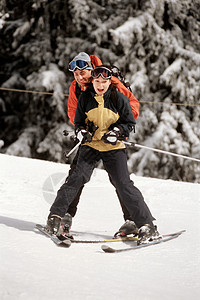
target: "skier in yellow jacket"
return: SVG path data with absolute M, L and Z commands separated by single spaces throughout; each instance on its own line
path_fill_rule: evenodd
M 46 230 L 52 233 L 59 233 L 61 219 L 63 218 L 70 204 L 74 199 L 80 187 L 90 180 L 90 178 L 97 162 L 101 159 L 112 183 L 130 214 L 132 219 L 135 223 L 135 232 L 138 232 L 138 244 L 147 242 L 150 240 L 159 239 L 160 235 L 153 223 L 153 218 L 148 207 L 145 202 L 141 193 L 134 185 L 129 176 L 127 164 L 127 158 L 125 146 L 121 139 L 128 137 L 130 132 L 134 129 L 135 123 L 128 98 L 117 90 L 111 83 L 112 72 L 109 67 L 101 65 L 95 68 L 92 72 L 92 85 L 84 92 L 80 96 L 74 121 L 75 125 L 75 132 L 78 139 L 82 142 L 75 170 L 68 178 L 67 182 L 62 185 L 53 204 L 50 209 L 50 213 L 47 221 Z

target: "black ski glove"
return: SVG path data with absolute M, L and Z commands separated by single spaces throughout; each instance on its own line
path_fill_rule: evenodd
M 91 142 L 92 140 L 92 134 L 84 129 L 83 127 L 79 127 L 81 128 L 77 128 L 75 131 L 76 136 L 77 138 L 82 144 L 87 142 Z
M 104 135 L 102 138 L 102 139 L 105 143 L 109 143 L 113 145 L 116 145 L 117 142 L 121 132 L 120 133 L 120 129 L 118 127 L 114 127 L 113 129 L 106 133 Z

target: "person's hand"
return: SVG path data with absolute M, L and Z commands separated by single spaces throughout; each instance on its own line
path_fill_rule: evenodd
M 119 135 L 120 137 L 120 129 L 118 127 L 114 127 L 113 129 L 106 133 L 104 135 L 102 138 L 102 139 L 105 143 L 109 143 L 113 145 L 117 145 L 116 144 L 118 140 Z
M 91 142 L 92 140 L 92 134 L 84 129 L 85 128 L 77 128 L 75 131 L 76 136 L 78 140 L 82 143 Z

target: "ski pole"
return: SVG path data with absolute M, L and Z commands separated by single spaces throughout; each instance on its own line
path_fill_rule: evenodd
M 135 147 L 147 149 L 152 151 L 166 154 L 187 159 L 195 161 L 200 162 L 200 159 L 190 157 L 178 154 L 171 152 L 150 147 L 141 145 L 139 144 L 133 143 L 135 142 L 131 142 L 121 141 L 126 145 L 133 146 Z
M 80 146 L 81 142 L 80 140 L 67 154 L 65 154 L 66 159 L 67 157 L 68 159 L 70 155 Z
M 79 141 L 75 146 L 75 147 L 71 149 L 71 150 L 67 155 L 65 152 L 65 157 L 68 158 L 69 158 L 70 155 L 78 148 L 81 143 L 81 141 Z M 66 130 L 64 130 L 63 133 L 64 136 L 67 136 L 70 134 L 70 138 L 70 139 L 74 141 L 76 140 L 76 136 L 71 134 L 70 133 L 70 131 Z M 93 132 L 92 136 L 93 136 L 95 132 L 98 128 L 99 127 L 93 124 Z

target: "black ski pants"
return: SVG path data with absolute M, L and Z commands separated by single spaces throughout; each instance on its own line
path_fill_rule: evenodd
M 99 151 L 87 146 L 82 146 L 80 149 L 78 158 L 75 170 L 69 176 L 67 182 L 64 183 L 58 191 L 57 196 L 50 210 L 51 214 L 55 214 L 63 217 L 68 210 L 70 204 L 73 202 L 82 186 L 89 181 L 96 164 L 101 159 L 102 159 L 104 167 L 108 174 L 111 182 L 116 189 L 119 195 L 121 200 L 128 211 L 132 219 L 139 228 L 146 223 L 152 225 L 153 218 L 147 205 L 146 204 L 142 195 L 138 188 L 134 186 L 134 185 L 130 178 L 127 166 L 127 158 L 125 149 L 121 149 L 103 152 Z
M 70 204 L 68 209 L 67 212 L 68 213 L 73 217 L 74 217 L 77 211 L 77 207 L 80 200 L 80 198 L 82 191 L 84 187 L 83 185 L 79 190 L 75 198 L 71 204 Z M 123 202 L 120 198 L 120 197 L 118 193 L 116 189 L 116 192 L 123 212 L 123 216 L 125 221 L 128 219 L 129 220 L 131 220 L 131 217 L 128 211 L 123 203 Z M 70 166 L 69 175 L 71 175 L 74 170 L 75 170 L 79 154 L 79 150 L 78 150 Z M 68 180 L 68 177 L 67 176 L 66 181 Z M 79 148 L 80 150 L 80 147 Z

